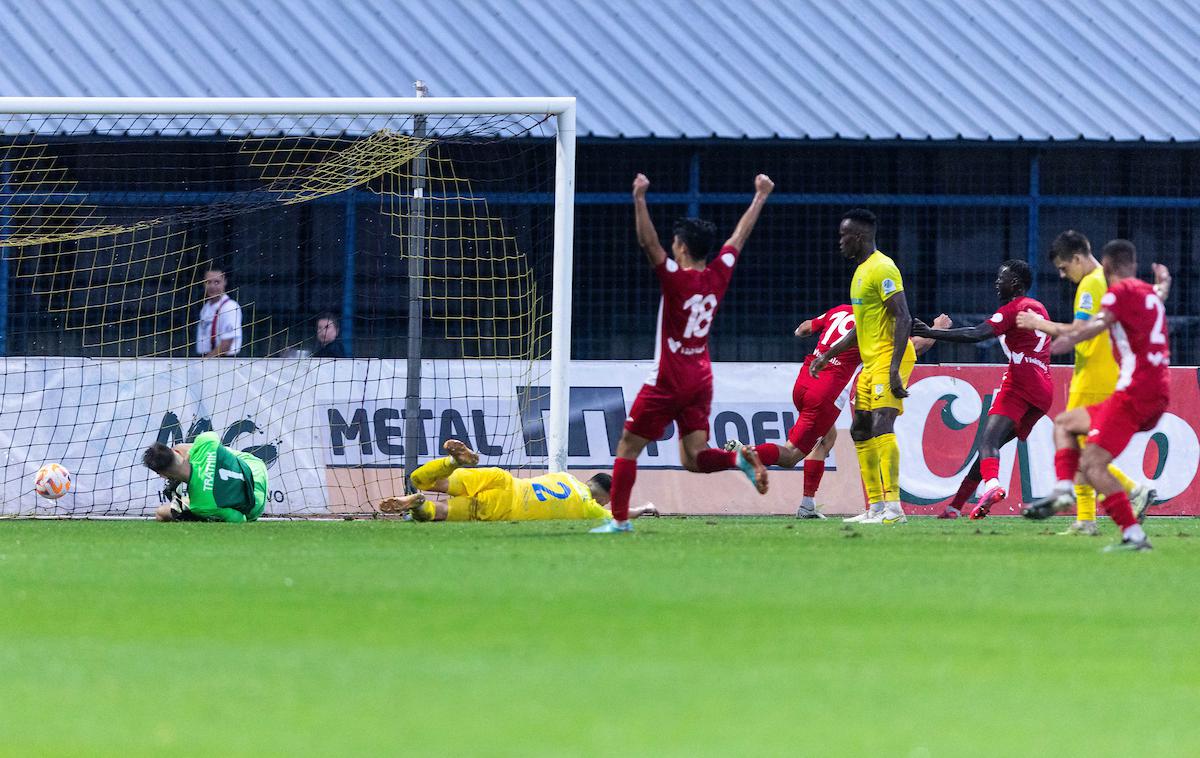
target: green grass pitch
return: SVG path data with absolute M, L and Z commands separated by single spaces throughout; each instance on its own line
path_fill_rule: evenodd
M 0 755 L 551 755 L 1196 756 L 1200 752 L 1200 521 L 1152 519 L 1153 554 L 1101 555 L 1116 530 L 1105 522 L 1106 539 L 1052 536 L 1065 522 L 915 520 L 901 527 L 856 527 L 780 519 L 645 519 L 633 535 L 590 536 L 584 524 L 261 523 L 256 525 L 0 522 Z

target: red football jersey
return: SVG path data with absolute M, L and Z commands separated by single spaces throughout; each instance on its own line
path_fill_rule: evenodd
M 1169 390 L 1168 373 L 1170 352 L 1164 305 L 1151 285 L 1137 278 L 1126 278 L 1111 286 L 1101 300 L 1102 309 L 1110 312 L 1115 318 L 1110 328 L 1114 352 L 1120 371 L 1116 388 L 1138 396 L 1158 395 L 1165 398 Z
M 718 306 L 726 291 L 739 255 L 738 248 L 724 246 L 710 265 L 701 270 L 682 269 L 671 257 L 654 269 L 660 281 L 662 296 L 660 305 L 656 343 L 655 368 L 646 383 L 667 389 L 678 389 L 691 392 L 702 383 L 711 383 L 712 375 L 708 347 L 708 338 Z
M 852 305 L 845 304 L 834 307 L 812 320 L 813 332 L 821 335 L 813 352 L 806 357 L 799 376 L 809 384 L 826 383 L 843 387 L 850 381 L 861 362 L 860 354 L 857 346 L 851 347 L 832 359 L 822 371 L 818 378 L 814 379 L 808 374 L 808 366 L 817 354 L 827 352 L 831 346 L 854 328 L 855 320 Z
M 1049 367 L 1051 338 L 1043 332 L 1017 328 L 1015 323 L 1017 314 L 1023 311 L 1029 311 L 1048 319 L 1048 312 L 1040 302 L 1025 296 L 1020 296 L 1002 305 L 988 322 L 1009 359 L 1009 365 L 1002 383 L 1037 408 L 1048 409 L 1051 404 L 1053 392 Z

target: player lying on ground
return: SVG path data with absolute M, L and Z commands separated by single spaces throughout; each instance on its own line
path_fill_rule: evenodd
M 157 441 L 144 452 L 143 461 L 146 467 L 168 480 L 166 494 L 169 502 L 158 507 L 155 516 L 160 521 L 177 521 L 181 520 L 237 522 L 256 521 L 263 512 L 268 492 L 267 468 L 265 463 L 251 453 L 233 450 L 221 445 L 216 432 L 207 432 L 198 436 L 194 443 L 178 445 L 172 448 Z M 179 485 L 186 485 L 187 499 L 179 491 Z
M 608 518 L 610 514 L 603 506 L 609 503 L 611 480 L 608 474 L 597 474 L 585 484 L 569 474 L 555 473 L 522 480 L 497 467 L 471 468 L 478 463 L 479 456 L 460 440 L 446 440 L 443 447 L 449 455 L 422 465 L 411 476 L 413 485 L 424 492 L 434 492 L 450 495 L 445 502 L 431 502 L 421 493 L 384 499 L 378 506 L 383 513 L 402 513 L 410 510 L 416 521 L 507 521 Z M 653 505 L 630 509 L 631 518 L 658 514 Z
M 839 251 L 844 258 L 858 265 L 851 279 L 850 292 L 856 327 L 810 363 L 809 370 L 814 378 L 836 357 L 852 347 L 858 347 L 863 366 L 856 384 L 853 419 L 850 432 L 854 441 L 869 505 L 868 511 L 846 520 L 867 523 L 899 524 L 907 521 L 900 500 L 899 449 L 894 430 L 895 419 L 903 410 L 903 398 L 907 397 L 907 383 L 916 360 L 916 353 L 909 340 L 912 325 L 900 273 L 894 261 L 876 248 L 877 221 L 874 214 L 864 209 L 853 209 L 844 214 L 839 225 Z
M 860 364 L 859 352 L 854 346 L 830 360 L 828 369 L 815 378 L 809 372 L 809 364 L 839 339 L 851 332 L 855 325 L 853 308 L 844 303 L 800 324 L 793 333 L 798 337 L 820 334 L 816 348 L 806 357 L 794 383 L 792 400 L 799 415 L 783 444 L 763 443 L 753 446 L 763 464 L 773 462 L 780 467 L 791 468 L 804 460 L 804 492 L 796 516 L 801 519 L 825 518 L 817 509 L 815 496 L 824 472 L 824 462 L 836 439 L 837 433 L 834 424 L 851 396 L 849 384 Z M 917 355 L 923 354 L 935 344 L 933 339 L 913 338 L 912 343 Z M 949 328 L 953 322 L 943 313 L 933 323 L 940 328 Z M 743 443 L 732 439 L 725 447 L 730 451 L 738 451 Z M 737 462 L 731 454 L 725 463 L 727 468 L 733 468 Z
M 1156 288 L 1137 278 L 1136 247 L 1127 240 L 1115 239 L 1104 245 L 1101 260 L 1108 285 L 1098 316 L 1083 324 L 1071 327 L 1053 341 L 1051 349 L 1055 354 L 1071 351 L 1075 345 L 1110 330 L 1121 369 L 1115 392 L 1100 404 L 1066 411 L 1055 418 L 1055 469 L 1058 480 L 1050 496 L 1026 506 L 1022 515 L 1041 520 L 1074 506 L 1073 481 L 1081 471 L 1085 481 L 1105 496 L 1104 508 L 1122 530 L 1122 542 L 1106 549 L 1145 550 L 1152 548 L 1124 489 L 1108 468 L 1112 460 L 1123 451 L 1134 434 L 1155 427 L 1169 403 L 1169 340 L 1164 304 Z M 1017 319 L 1023 329 L 1038 324 L 1033 318 Z M 1079 435 L 1086 433 L 1087 445 L 1080 453 Z
M 1070 324 L 1052 322 L 1047 319 L 1030 320 L 1031 326 L 1053 337 L 1083 326 L 1100 312 L 1102 299 L 1107 288 L 1104 269 L 1093 255 L 1090 242 L 1085 235 L 1073 230 L 1067 230 L 1058 235 L 1052 244 L 1049 256 L 1062 278 L 1077 284 L 1074 300 L 1074 318 Z M 1112 394 L 1118 381 L 1119 371 L 1109 334 L 1101 333 L 1089 340 L 1082 340 L 1075 346 L 1073 375 L 1070 382 L 1066 409 L 1071 410 L 1100 404 Z M 1080 478 L 1075 487 L 1077 518 L 1062 535 L 1096 535 L 1096 491 Z M 1115 466 L 1111 466 L 1110 472 L 1122 485 L 1137 509 L 1142 510 L 1154 501 L 1155 492 L 1147 485 L 1137 483 Z M 1165 266 L 1155 264 L 1156 291 L 1165 302 L 1170 286 L 1170 275 Z
M 1032 286 L 1032 272 L 1026 261 L 1008 260 L 999 267 L 994 287 L 1002 305 L 988 320 L 975 326 L 955 329 L 931 328 L 919 320 L 914 320 L 913 334 L 949 342 L 974 343 L 997 337 L 1009 360 L 1008 367 L 990 409 L 980 437 L 979 452 L 952 501 L 938 518 L 957 518 L 963 505 L 983 480 L 985 492 L 969 515 L 972 520 L 986 517 L 992 507 L 1008 496 L 999 479 L 999 450 L 1012 439 L 1026 440 L 1034 425 L 1049 411 L 1052 400 L 1052 387 L 1049 366 L 1049 337 L 1045 333 L 1016 327 L 1018 313 L 1030 312 L 1046 318 L 1048 312 L 1040 302 L 1025 295 Z
M 689 471 L 706 473 L 723 470 L 726 451 L 708 447 L 709 421 L 712 399 L 712 373 L 707 341 L 718 306 L 728 287 L 739 257 L 775 184 L 762 173 L 754 178 L 755 196 L 710 266 L 707 258 L 718 238 L 714 223 L 690 217 L 676 222 L 671 245 L 673 257 L 668 256 L 651 221 L 646 200 L 649 179 L 638 173 L 632 188 L 638 242 L 660 282 L 659 334 L 654 369 L 635 399 L 618 443 L 612 474 L 612 521 L 592 531 L 600 534 L 631 531 L 627 509 L 637 470 L 637 458 L 650 441 L 660 439 L 666 426 L 674 420 L 678 430 L 681 465 Z M 753 450 L 739 454 L 738 461 L 760 493 L 765 493 L 768 485 L 765 467 Z

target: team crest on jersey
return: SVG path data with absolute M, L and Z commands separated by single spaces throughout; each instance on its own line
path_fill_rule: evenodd
M 884 278 L 881 283 L 881 289 L 884 294 L 891 294 L 895 292 L 897 287 L 896 282 L 890 278 Z
M 884 390 L 884 384 L 875 384 L 874 387 L 874 395 L 877 397 L 882 397 Z

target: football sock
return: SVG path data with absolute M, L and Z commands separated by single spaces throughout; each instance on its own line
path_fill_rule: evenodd
M 805 495 L 802 499 L 800 505 L 801 508 L 809 510 L 813 510 L 817 507 L 814 498 L 811 496 Z
M 987 482 L 998 479 L 999 467 L 999 461 L 998 457 L 989 457 L 980 459 L 980 474 L 981 480 Z
M 1121 470 L 1114 465 L 1110 463 L 1107 468 L 1109 473 L 1119 481 L 1125 493 L 1132 494 L 1133 490 L 1138 486 L 1136 482 L 1129 477 Z
M 438 480 L 447 478 L 459 467 L 457 462 L 450 455 L 430 461 L 420 466 L 411 473 L 411 479 L 413 486 L 420 490 L 427 491 L 433 488 Z
M 961 483 L 949 506 L 961 511 L 963 506 L 976 491 L 980 482 L 980 478 L 973 478 L 969 472 Z
M 1095 521 L 1096 515 L 1096 491 L 1090 485 L 1082 484 L 1075 484 L 1074 489 L 1076 500 L 1076 519 L 1079 521 Z
M 1134 524 L 1122 530 L 1122 537 L 1135 541 L 1142 541 L 1146 539 L 1146 536 L 1140 524 L 1134 523 Z
M 755 451 L 758 453 L 761 463 L 765 466 L 771 466 L 776 464 L 779 460 L 780 454 L 778 445 L 771 443 L 762 443 L 754 446 Z
M 1110 517 L 1121 527 L 1123 531 L 1138 524 L 1127 495 L 1123 490 L 1116 493 L 1107 494 L 1105 500 L 1105 509 Z
M 884 492 L 884 500 L 898 504 L 900 500 L 899 470 L 900 466 L 898 442 L 895 433 L 877 436 L 876 443 L 880 464 L 880 469 Z
M 627 521 L 629 516 L 629 502 L 632 488 L 636 479 L 637 469 L 637 461 L 633 459 L 616 458 L 614 462 L 610 495 L 611 499 L 610 506 L 614 520 L 621 521 Z
M 825 461 L 805 460 L 803 470 L 803 494 L 805 498 L 810 500 L 815 497 L 825 470 Z
M 1060 484 L 1063 482 L 1073 482 L 1078 471 L 1080 452 L 1079 448 L 1067 447 L 1056 451 L 1054 461 L 1056 476 Z
M 718 448 L 706 448 L 698 453 L 696 459 L 697 468 L 703 473 L 711 473 L 736 468 L 737 451 L 728 451 Z
M 855 442 L 855 446 L 868 503 L 872 506 L 882 503 L 884 496 L 884 487 L 881 474 L 879 453 L 877 446 L 877 438 L 871 438 L 862 442 Z

